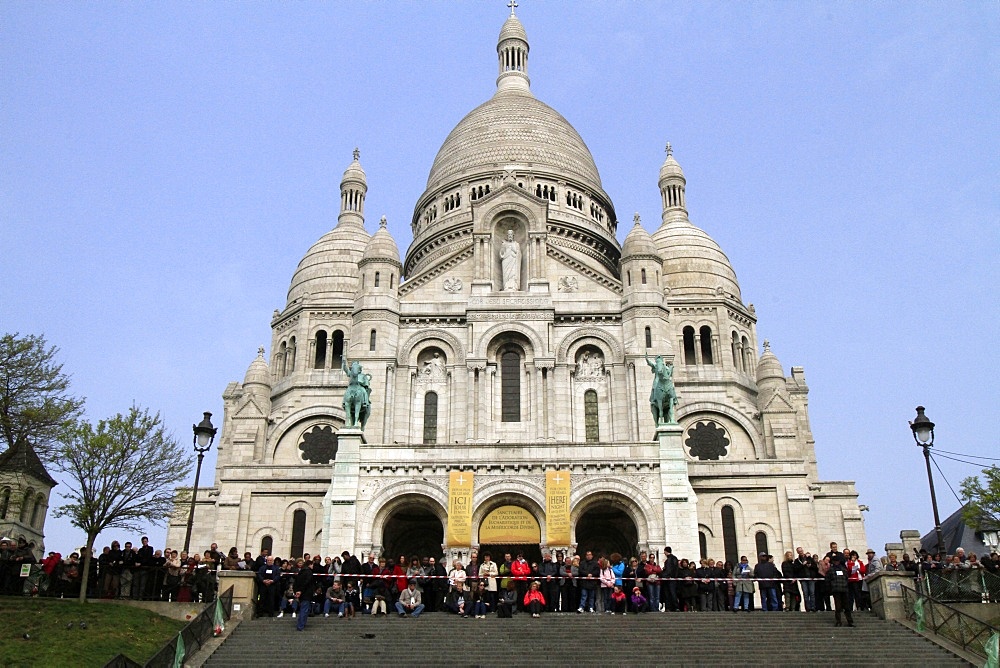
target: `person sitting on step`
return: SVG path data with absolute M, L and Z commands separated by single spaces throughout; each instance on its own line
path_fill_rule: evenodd
M 530 588 L 526 593 L 523 600 L 525 608 L 530 613 L 533 618 L 540 618 L 540 612 L 544 609 L 546 602 L 544 596 L 540 590 L 540 582 L 536 580 L 531 582 Z

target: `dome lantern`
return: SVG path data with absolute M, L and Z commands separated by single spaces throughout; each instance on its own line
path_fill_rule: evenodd
M 353 152 L 353 160 L 345 171 L 340 185 L 341 193 L 340 213 L 338 217 L 338 224 L 359 225 L 363 228 L 364 222 L 364 202 L 367 191 L 366 175 L 359 162 L 360 152 L 357 146 Z
M 511 14 L 502 26 L 498 39 L 497 49 L 498 57 L 498 76 L 497 81 L 498 91 L 513 90 L 527 91 L 531 82 L 528 76 L 528 56 L 529 48 L 526 31 L 514 12 L 518 4 L 513 0 L 507 4 L 511 9 Z
M 663 221 L 666 222 L 670 218 L 687 217 L 685 194 L 686 179 L 680 165 L 673 156 L 673 149 L 669 141 L 666 145 L 666 158 L 660 170 L 658 182 L 662 200 Z

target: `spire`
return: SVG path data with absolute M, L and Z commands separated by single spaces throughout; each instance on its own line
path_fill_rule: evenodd
M 498 91 L 513 91 L 528 92 L 530 81 L 528 74 L 528 57 L 529 47 L 526 33 L 522 24 L 515 14 L 514 9 L 518 6 L 516 0 L 510 0 L 507 6 L 511 8 L 511 13 L 502 26 L 497 43 L 498 63 L 498 74 L 497 83 Z
M 340 185 L 341 193 L 340 213 L 338 217 L 338 226 L 342 224 L 364 226 L 364 202 L 367 191 L 366 175 L 359 162 L 360 150 L 356 147 L 353 151 L 353 160 L 345 171 Z
M 685 198 L 686 180 L 679 164 L 673 156 L 673 147 L 668 141 L 665 148 L 666 158 L 659 172 L 659 187 L 661 194 L 663 210 L 663 222 L 665 223 L 669 220 L 686 219 L 687 215 Z

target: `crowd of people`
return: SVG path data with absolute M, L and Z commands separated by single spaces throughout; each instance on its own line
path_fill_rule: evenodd
M 504 553 L 498 560 L 487 552 L 470 551 L 466 563 L 427 556 L 391 557 L 369 553 L 364 561 L 346 551 L 338 556 L 309 555 L 286 560 L 267 554 L 239 553 L 235 546 L 223 554 L 215 543 L 202 553 L 152 549 L 146 536 L 138 544 L 113 542 L 91 561 L 87 595 L 92 597 L 171 601 L 213 601 L 218 590 L 218 570 L 243 570 L 256 574 L 258 614 L 279 617 L 294 613 L 301 627 L 311 613 L 348 619 L 360 614 L 418 617 L 425 612 L 448 612 L 466 618 L 504 617 L 523 612 L 537 618 L 543 613 L 630 614 L 705 611 L 834 611 L 837 624 L 853 625 L 853 611 L 871 609 L 866 578 L 880 571 L 909 571 L 913 576 L 979 569 L 1000 576 L 1000 558 L 995 552 L 980 558 L 959 548 L 954 555 L 937 557 L 926 552 L 880 557 L 870 548 L 864 556 L 831 542 L 826 554 L 811 553 L 800 547 L 779 559 L 761 552 L 752 560 L 743 555 L 737 563 L 709 558 L 694 560 L 676 557 L 669 546 L 661 554 L 641 552 L 637 555 L 544 552 L 541 561 L 528 563 L 523 554 Z M 41 590 L 45 595 L 74 597 L 80 594 L 84 549 L 65 558 L 51 551 L 41 562 Z M 0 593 L 21 593 L 21 564 L 36 562 L 30 545 L 0 541 Z

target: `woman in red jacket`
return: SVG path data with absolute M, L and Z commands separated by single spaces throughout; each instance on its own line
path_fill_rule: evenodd
M 546 602 L 541 590 L 538 580 L 531 582 L 530 588 L 524 596 L 523 601 L 525 608 L 530 611 L 532 618 L 539 618 L 541 610 L 545 608 Z
M 847 571 L 848 579 L 848 587 L 846 607 L 848 611 L 855 610 L 859 610 L 862 599 L 862 585 L 866 572 L 866 567 L 864 563 L 860 561 L 859 554 L 855 551 L 851 551 L 845 567 Z

